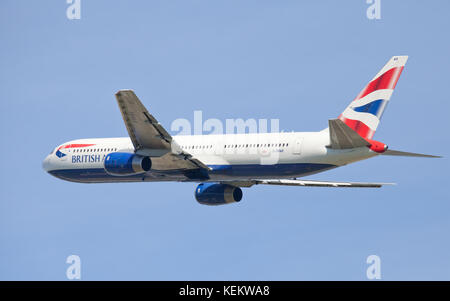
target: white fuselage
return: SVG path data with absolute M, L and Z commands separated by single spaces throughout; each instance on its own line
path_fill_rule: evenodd
M 316 173 L 372 157 L 378 154 L 365 147 L 341 150 L 328 148 L 330 141 L 328 129 L 318 132 L 306 132 L 212 135 L 174 136 L 173 139 L 182 150 L 209 167 L 208 176 L 209 181 L 281 178 L 291 178 L 300 177 Z M 198 179 L 187 176 L 183 170 L 171 168 L 162 157 L 151 157 L 152 165 L 151 170 L 143 174 L 128 176 L 117 176 L 106 173 L 104 166 L 104 161 L 107 154 L 114 152 L 128 152 L 132 154 L 135 150 L 129 137 L 124 138 L 106 138 L 73 140 L 56 147 L 43 163 L 44 169 L 57 177 L 70 181 L 91 183 L 106 182 L 163 181 L 192 181 L 199 182 Z

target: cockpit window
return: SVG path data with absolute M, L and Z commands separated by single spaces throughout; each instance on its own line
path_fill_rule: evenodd
M 53 148 L 52 151 L 51 150 L 50 155 L 53 154 L 54 150 Z

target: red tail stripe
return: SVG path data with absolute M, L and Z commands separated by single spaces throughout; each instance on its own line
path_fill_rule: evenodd
M 394 89 L 397 83 L 401 73 L 404 67 L 400 66 L 401 67 L 395 67 L 387 71 L 380 76 L 369 83 L 360 93 L 355 99 L 356 100 L 362 98 L 367 95 L 373 92 L 374 91 L 382 89 Z
M 374 131 L 370 129 L 367 125 L 362 122 L 358 120 L 348 119 L 344 117 L 340 116 L 339 119 L 340 119 L 347 125 L 361 136 L 361 137 L 370 139 L 374 136 Z

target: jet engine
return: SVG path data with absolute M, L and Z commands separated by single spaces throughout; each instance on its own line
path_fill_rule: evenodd
M 115 152 L 107 155 L 104 162 L 104 168 L 108 174 L 116 176 L 123 176 L 134 175 L 147 172 L 151 169 L 152 163 L 150 157 L 142 156 L 131 153 L 119 152 Z
M 238 202 L 242 199 L 242 192 L 241 188 L 231 185 L 227 184 L 209 183 L 202 183 L 197 186 L 195 193 L 195 197 L 197 201 L 201 204 L 206 205 L 222 205 L 231 203 Z

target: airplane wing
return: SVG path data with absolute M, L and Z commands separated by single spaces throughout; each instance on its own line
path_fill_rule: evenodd
M 262 179 L 261 180 L 255 179 L 256 180 L 240 181 L 232 181 L 220 182 L 226 184 L 228 184 L 240 187 L 250 187 L 254 185 L 264 184 L 265 185 L 279 185 L 296 186 L 319 187 L 329 187 L 360 188 L 379 188 L 385 185 L 395 185 L 395 183 L 375 183 L 353 182 L 339 182 L 317 181 L 307 180 L 285 179 L 270 179 L 266 180 Z
M 152 162 L 155 169 L 163 170 L 178 169 L 185 169 L 189 170 L 200 169 L 209 170 L 207 166 L 184 151 L 173 140 L 171 136 L 147 110 L 132 90 L 120 90 L 115 95 L 124 121 L 129 135 L 137 154 L 152 157 Z

